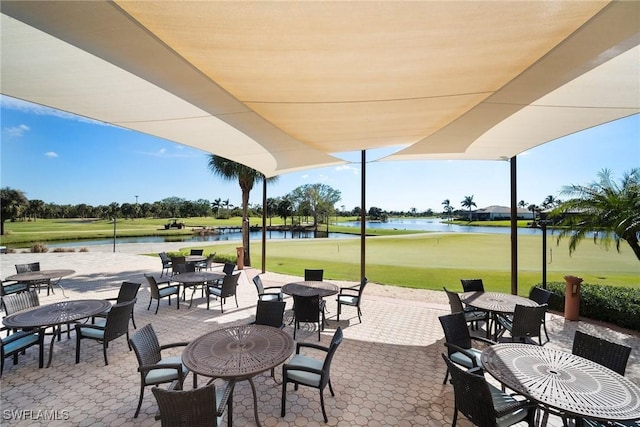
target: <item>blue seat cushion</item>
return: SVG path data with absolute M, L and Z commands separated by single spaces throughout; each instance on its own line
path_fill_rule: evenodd
M 473 368 L 473 362 L 464 354 L 460 352 L 455 352 L 449 356 L 451 360 L 457 364 L 461 365 L 468 368 Z M 477 349 L 472 348 L 468 349 L 464 349 L 474 355 L 476 360 L 476 366 L 480 367 L 482 366 L 481 361 L 481 351 Z
M 358 297 L 354 296 L 343 295 L 338 297 L 338 301 L 342 304 L 353 305 L 357 305 L 358 301 Z
M 30 334 L 18 333 L 24 335 L 21 337 L 13 340 L 14 336 L 10 336 L 2 339 L 3 345 L 3 351 L 5 355 L 11 354 L 21 350 L 33 344 L 38 342 L 39 338 L 37 334 L 35 333 Z
M 517 401 L 511 396 L 503 392 L 489 383 L 489 387 L 494 405 L 495 409 L 499 411 L 509 405 L 510 405 Z M 523 420 L 527 417 L 527 411 L 524 409 L 519 409 L 502 417 L 497 418 L 496 422 L 498 427 L 509 426 Z
M 312 373 L 293 369 L 288 369 L 287 374 L 288 378 L 297 382 L 311 386 L 318 387 L 320 383 L 321 377 L 319 374 Z M 293 366 L 299 366 L 322 370 L 323 366 L 323 361 L 298 354 L 296 354 L 287 364 L 289 368 Z
M 154 369 L 148 372 L 145 377 L 145 384 L 158 384 L 172 381 L 178 379 L 178 375 L 176 369 L 170 368 L 165 369 Z M 163 358 L 156 364 L 182 364 L 181 356 L 172 356 L 170 357 Z M 183 364 L 182 366 L 182 372 L 185 377 L 189 371 Z
M 172 287 L 167 287 L 159 290 L 159 295 L 162 297 L 173 294 L 177 294 L 178 292 L 178 288 L 174 286 L 170 286 Z
M 105 333 L 104 329 L 98 329 L 87 327 L 82 327 L 80 330 L 81 335 L 87 337 L 102 340 L 104 337 L 104 333 Z

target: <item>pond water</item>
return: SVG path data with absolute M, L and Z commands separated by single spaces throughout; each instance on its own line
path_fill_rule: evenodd
M 446 224 L 436 218 L 391 218 L 386 222 L 367 222 L 365 227 L 373 229 L 390 229 L 458 233 L 479 233 L 510 234 L 510 227 L 489 227 Z M 131 243 L 191 242 L 237 241 L 242 239 L 241 232 L 226 232 L 219 234 L 202 236 L 198 235 L 173 236 L 117 237 L 116 244 Z M 63 247 L 71 247 L 113 244 L 113 238 L 93 240 L 79 240 L 47 243 L 48 248 Z M 298 239 L 314 238 L 313 232 L 267 231 L 266 239 Z M 540 229 L 518 228 L 518 234 L 542 234 Z M 354 234 L 336 233 L 329 233 L 329 238 L 355 238 Z M 262 231 L 250 232 L 250 241 L 262 240 Z M 360 222 L 354 221 L 352 222 L 342 222 L 338 225 L 359 228 Z

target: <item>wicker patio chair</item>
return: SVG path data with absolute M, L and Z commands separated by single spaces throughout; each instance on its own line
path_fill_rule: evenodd
M 259 275 L 253 277 L 252 281 L 256 287 L 259 301 L 281 301 L 284 299 L 284 295 L 281 291 L 281 286 L 273 286 L 265 287 Z M 275 292 L 265 292 L 268 290 L 278 290 Z
M 331 383 L 330 374 L 331 362 L 337 350 L 343 339 L 343 334 L 342 329 L 338 327 L 328 347 L 315 344 L 298 342 L 296 346 L 296 353 L 292 359 L 287 363 L 283 365 L 283 375 L 281 409 L 281 417 L 285 417 L 286 401 L 286 389 L 289 382 L 294 383 L 296 391 L 299 385 L 302 385 L 318 388 L 320 392 L 320 402 L 325 423 L 328 423 L 324 402 L 324 390 L 328 384 L 331 395 L 335 396 Z M 300 354 L 301 348 L 308 348 L 318 350 L 326 353 L 324 361 Z
M 190 251 L 190 255 L 195 256 L 202 256 L 204 252 L 204 250 L 202 249 L 191 249 Z
M 317 323 L 318 341 L 322 338 L 320 334 L 324 327 L 322 318 L 324 305 L 321 305 L 321 300 L 318 295 L 306 296 L 293 295 L 294 305 L 293 304 L 294 320 L 294 341 L 296 338 L 296 332 L 300 327 L 300 323 Z
M 114 301 L 114 304 L 118 304 L 136 299 L 141 283 L 139 283 L 124 281 L 121 285 L 119 292 L 117 297 L 109 298 L 105 298 L 105 300 Z M 95 322 L 95 317 L 100 317 L 105 318 L 110 310 L 110 308 L 105 311 L 105 312 L 98 315 L 94 316 L 94 324 Z M 135 322 L 133 309 L 131 313 L 131 318 L 134 329 L 137 329 Z
M 256 315 L 255 320 L 252 324 L 272 326 L 283 330 L 285 326 L 284 321 L 284 315 L 286 303 L 287 302 L 275 300 L 258 300 L 256 310 Z M 271 376 L 275 378 L 275 368 L 271 368 Z
M 507 427 L 525 420 L 529 426 L 533 426 L 536 407 L 536 403 L 525 400 L 518 400 L 490 384 L 486 381 L 481 368 L 473 368 L 469 370 L 464 370 L 442 353 L 444 360 L 451 375 L 451 380 L 454 390 L 454 411 L 452 423 L 452 427 L 457 424 L 458 412 L 470 420 L 475 426 L 484 427 Z
M 608 341 L 582 332 L 577 330 L 574 337 L 572 349 L 572 353 L 602 365 L 616 372 L 621 375 L 624 375 L 631 350 L 631 348 L 626 346 Z
M 305 269 L 304 272 L 304 280 L 307 281 L 322 281 L 323 279 L 323 269 Z
M 14 294 L 26 291 L 28 288 L 27 284 L 14 281 L 0 281 L 0 302 L 2 305 L 3 310 L 4 308 L 4 298 L 5 296 Z
M 100 325 L 86 324 L 75 324 L 76 334 L 76 365 L 80 360 L 80 352 L 81 340 L 86 338 L 98 341 L 102 343 L 105 365 L 108 365 L 107 350 L 109 342 L 114 340 L 126 334 L 127 344 L 131 351 L 131 346 L 129 340 L 129 333 L 128 328 L 131 315 L 136 299 L 112 306 L 107 316 L 104 326 Z
M 157 306 L 155 312 L 156 315 L 159 308 L 160 300 L 163 298 L 168 298 L 168 304 L 171 305 L 171 296 L 176 294 L 176 305 L 179 310 L 179 286 L 172 286 L 168 280 L 161 283 L 166 286 L 160 287 L 160 284 L 155 277 L 150 275 L 144 274 L 144 278 L 145 277 L 149 285 L 150 297 L 149 304 L 147 309 L 148 311 L 153 300 L 156 299 L 157 301 Z
M 40 262 L 32 262 L 34 263 L 19 264 L 15 264 L 16 271 L 19 275 L 19 273 L 35 272 L 40 271 Z M 52 285 L 50 279 L 41 279 L 43 280 L 30 281 L 28 285 L 29 286 L 37 287 L 39 293 L 43 286 L 47 286 L 47 296 L 53 291 Z
M 216 254 L 215 252 L 208 255 L 206 260 L 195 264 L 198 271 L 201 271 L 212 270 L 213 266 L 213 262 L 215 258 Z
M 172 263 L 171 259 L 167 254 L 166 252 L 161 252 L 158 254 L 161 260 L 162 263 L 161 278 L 165 272 L 169 275 L 169 270 L 172 269 Z
M 484 292 L 484 288 L 483 281 L 482 279 L 461 279 L 461 282 L 463 289 L 464 292 L 470 292 L 475 291 L 480 292 Z
M 239 307 L 237 297 L 237 286 L 240 275 L 240 273 L 233 275 L 226 275 L 223 280 L 222 284 L 220 287 L 213 285 L 207 286 L 207 311 L 210 307 L 210 296 L 216 296 L 220 301 L 221 313 L 224 313 L 223 306 L 227 298 L 232 296 L 235 298 L 236 306 Z
M 0 376 L 1 378 L 4 368 L 4 362 L 7 357 L 13 356 L 13 365 L 17 365 L 19 354 L 24 352 L 28 348 L 35 345 L 39 346 L 39 368 L 43 367 L 44 332 L 44 329 L 34 329 L 26 331 L 18 331 L 12 332 L 8 327 L 1 327 L 0 331 L 7 331 L 8 333 L 7 337 L 0 338 Z
M 489 314 L 485 311 L 472 309 L 464 307 L 459 295 L 446 289 L 444 286 L 443 289 L 447 295 L 450 307 L 451 313 L 463 312 L 466 322 L 477 330 L 479 328 L 478 324 L 480 321 L 484 321 L 488 329 L 488 322 Z
M 358 318 L 361 324 L 361 316 L 362 314 L 360 306 L 361 305 L 362 297 L 363 292 L 369 280 L 365 277 L 361 280 L 360 284 L 349 287 L 341 287 L 338 295 L 337 296 L 337 321 L 341 320 L 340 319 L 341 309 L 342 305 L 346 305 L 356 307 L 357 311 Z
M 153 387 L 152 391 L 159 407 L 161 427 L 214 427 L 222 424 L 224 413 L 230 402 L 229 398 L 233 390 L 233 381 L 222 387 L 216 388 L 214 382 L 204 387 L 186 391 L 180 390 L 164 390 L 158 387 Z
M 162 350 L 175 347 L 186 346 L 189 342 L 179 342 L 170 344 L 160 345 L 156 334 L 151 324 L 147 324 L 131 336 L 130 343 L 134 350 L 138 363 L 138 371 L 140 374 L 140 392 L 138 405 L 135 413 L 134 418 L 138 417 L 144 396 L 145 387 L 155 385 L 177 381 L 180 390 L 189 371 L 182 363 L 181 356 L 176 356 L 162 357 Z M 197 374 L 193 373 L 193 387 L 197 388 Z
M 537 287 L 533 287 L 530 293 L 529 298 L 539 304 L 539 305 L 548 304 L 552 294 L 549 290 Z M 547 343 L 550 340 L 546 326 L 546 313 L 542 320 L 542 324 L 546 339 Z
M 542 323 L 547 311 L 547 304 L 537 306 L 528 306 L 516 305 L 512 318 L 505 316 L 498 315 L 496 320 L 503 328 L 498 334 L 498 341 L 522 342 L 532 344 L 543 345 L 542 338 Z M 506 331 L 510 331 L 510 337 L 502 337 Z M 537 337 L 538 343 L 533 339 Z
M 485 338 L 477 336 L 471 336 L 467 324 L 465 316 L 463 312 L 457 312 L 451 314 L 440 316 L 439 320 L 443 329 L 448 357 L 457 364 L 469 369 L 481 366 L 481 350 L 473 347 L 472 344 L 475 341 L 483 345 L 493 345 L 495 342 Z M 446 384 L 449 374 L 448 368 L 442 384 Z

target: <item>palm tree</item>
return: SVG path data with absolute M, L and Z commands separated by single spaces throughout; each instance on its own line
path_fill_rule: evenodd
M 615 240 L 616 248 L 619 252 L 621 240 L 626 241 L 640 261 L 640 245 L 638 240 L 640 233 L 640 168 L 635 168 L 628 172 L 624 173 L 619 183 L 614 182 L 610 169 L 603 169 L 598 174 L 598 180 L 588 185 L 571 185 L 563 187 L 561 193 L 572 198 L 563 202 L 551 212 L 551 216 L 561 218 L 558 224 L 562 226 L 557 240 L 569 236 L 569 247 L 570 255 L 576 248 L 578 243 L 590 233 L 594 233 L 594 242 L 598 242 L 606 247 Z
M 213 208 L 216 212 L 216 217 L 218 217 L 220 213 L 220 207 L 222 206 L 222 202 L 221 198 L 218 198 L 214 200 L 215 201 L 211 204 L 212 210 Z
M 248 216 L 249 196 L 251 190 L 255 184 L 261 182 L 265 178 L 263 174 L 251 168 L 223 157 L 211 154 L 207 165 L 212 173 L 228 181 L 237 180 L 240 186 L 242 193 L 242 240 L 245 253 L 244 258 L 245 265 L 251 266 L 250 258 L 249 241 L 249 220 Z M 277 181 L 277 177 L 267 178 L 267 182 Z M 228 199 L 224 204 L 228 204 Z
M 449 218 L 449 221 L 451 221 L 451 214 L 453 210 L 453 208 L 450 203 L 450 201 L 449 199 L 445 199 L 442 203 L 442 204 L 444 207 L 444 211 L 448 214 Z
M 523 208 L 523 209 L 527 206 L 527 202 L 523 201 L 525 200 L 520 200 L 518 203 L 518 207 Z
M 469 221 L 471 221 L 472 217 L 471 207 L 476 207 L 476 204 L 473 199 L 473 195 L 470 196 L 465 196 L 464 200 L 461 203 L 462 207 L 467 208 L 468 208 L 469 212 Z

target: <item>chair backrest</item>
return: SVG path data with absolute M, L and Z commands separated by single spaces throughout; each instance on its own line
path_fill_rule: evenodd
M 159 289 L 155 277 L 150 275 L 144 274 L 144 276 L 146 279 L 149 285 L 149 290 L 152 298 L 159 299 L 160 297 L 159 293 Z
M 138 330 L 131 336 L 130 341 L 131 345 L 134 349 L 139 366 L 145 366 L 157 364 L 161 359 L 161 349 L 155 332 L 151 324 L 148 324 Z
M 167 254 L 166 252 L 161 252 L 158 254 L 162 261 L 163 265 L 171 263 L 171 259 Z
M 305 296 L 293 295 L 294 303 L 294 314 L 296 321 L 303 322 L 320 322 L 321 309 L 320 308 L 320 299 L 318 295 Z
M 304 280 L 307 281 L 322 281 L 323 279 L 323 269 L 305 269 L 304 272 Z
M 7 315 L 13 314 L 19 311 L 34 307 L 36 307 L 40 305 L 37 291 L 33 289 L 27 291 L 19 293 L 3 296 L 3 303 L 5 307 L 5 311 Z
M 329 346 L 329 351 L 328 351 L 323 364 L 322 372 L 320 381 L 321 389 L 324 388 L 330 379 L 330 369 L 332 360 L 337 350 L 343 339 L 343 333 L 341 327 L 338 327 L 336 330 Z
M 278 328 L 282 328 L 284 325 L 283 321 L 286 302 L 284 301 L 270 301 L 258 300 L 257 304 L 255 324 L 271 326 Z
M 205 262 L 206 262 L 205 266 L 207 269 L 211 269 L 213 262 L 215 258 L 216 252 L 209 254 Z
M 195 264 L 193 263 L 183 263 L 181 264 L 174 264 L 173 267 L 173 272 L 179 274 L 193 272 L 195 272 Z
M 468 349 L 472 347 L 471 338 L 464 314 L 463 312 L 457 312 L 446 315 L 439 316 L 439 320 L 443 329 L 445 340 L 448 343 L 453 344 L 464 349 Z M 456 353 L 454 349 L 447 347 L 449 354 Z
M 220 297 L 225 298 L 236 294 L 237 286 L 240 275 L 240 273 L 233 275 L 226 275 L 223 279 L 221 289 L 221 293 Z
M 465 311 L 464 310 L 464 308 L 459 296 L 457 293 L 453 292 L 447 290 L 444 286 L 443 289 L 447 295 L 450 307 L 451 313 L 456 313 Z
M 533 287 L 528 298 L 534 301 L 540 305 L 544 304 L 548 304 L 552 293 L 548 290 L 541 288 L 537 287 Z
M 108 313 L 105 327 L 104 338 L 107 342 L 117 338 L 128 333 L 129 321 L 136 301 L 135 297 L 133 300 L 113 305 Z
M 259 295 L 260 295 L 264 293 L 264 286 L 259 275 L 257 275 L 253 277 L 252 281 L 256 287 L 258 294 Z
M 15 264 L 16 271 L 18 274 L 23 273 L 38 271 L 40 271 L 40 263 L 38 262 L 33 262 L 35 263 Z
M 632 348 L 619 344 L 584 333 L 580 331 L 576 331 L 573 342 L 572 353 L 597 363 L 610 369 L 621 375 L 624 375 L 629 356 Z
M 153 387 L 152 391 L 156 399 L 160 413 L 161 427 L 167 427 L 202 426 L 217 426 L 221 420 L 217 418 L 223 415 L 218 413 L 215 384 L 211 383 L 209 385 L 190 390 L 167 390 L 157 387 Z
M 186 257 L 184 256 L 172 256 L 174 257 L 170 257 L 172 266 L 172 269 L 173 273 L 177 273 L 179 268 L 181 268 L 177 266 L 182 265 L 186 264 Z
M 233 272 L 236 266 L 236 264 L 226 262 L 223 267 L 223 272 L 227 275 L 231 275 Z
M 368 280 L 365 276 L 361 281 L 359 286 L 358 297 L 358 305 L 359 305 L 362 298 L 362 296 L 364 289 L 366 286 L 368 282 Z
M 191 249 L 190 251 L 190 255 L 199 255 L 199 256 L 203 255 L 204 251 L 203 249 Z
M 473 425 L 481 427 L 493 427 L 497 426 L 496 413 L 491 392 L 481 369 L 477 368 L 471 371 L 464 370 L 454 363 L 446 356 L 442 354 L 451 375 L 451 380 L 454 390 L 455 407 L 459 412 L 472 421 Z
M 464 291 L 465 292 L 477 291 L 484 292 L 484 287 L 482 279 L 461 279 L 461 283 Z
M 124 281 L 121 286 L 118 294 L 116 303 L 120 303 L 133 300 L 137 295 L 138 292 L 141 285 L 140 283 L 136 283 L 132 282 Z
M 511 335 L 514 340 L 537 337 L 541 338 L 541 329 L 548 305 L 544 304 L 543 305 L 530 307 L 530 306 L 515 305 Z

